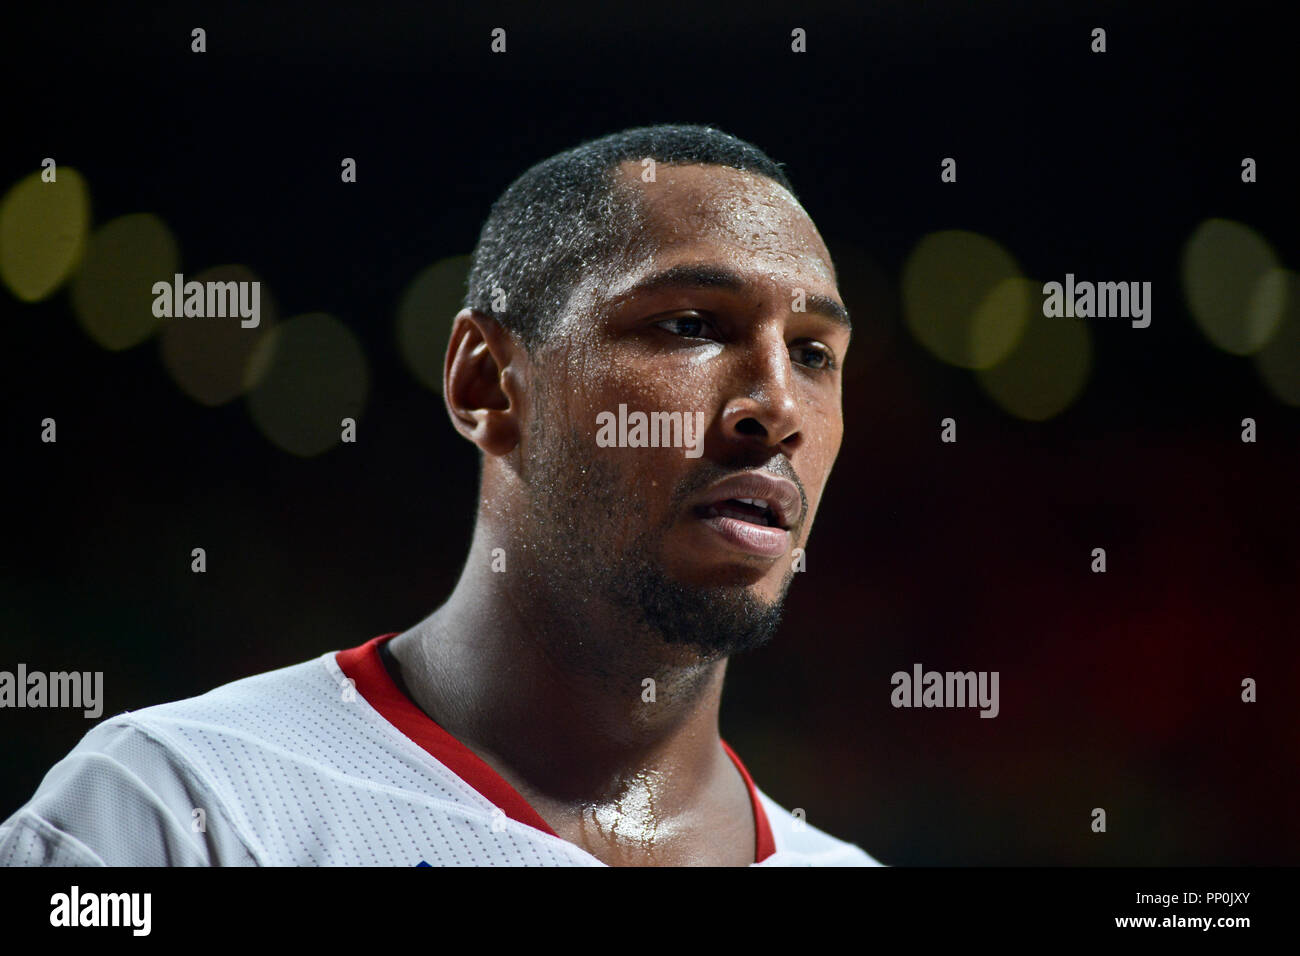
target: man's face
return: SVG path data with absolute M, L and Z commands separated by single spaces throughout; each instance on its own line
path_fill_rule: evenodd
M 619 170 L 625 184 L 638 194 L 650 243 L 627 271 L 580 286 L 532 369 L 523 463 L 542 553 L 567 565 L 575 584 L 631 609 L 665 641 L 694 645 L 710 657 L 760 644 L 775 630 L 797 550 L 803 548 L 842 438 L 841 367 L 851 337 L 828 253 L 809 217 L 785 189 L 765 177 L 716 166 L 659 164 L 654 182 L 642 182 L 640 163 L 627 163 Z M 606 447 L 622 404 L 631 413 L 677 412 L 704 427 L 694 447 Z M 757 480 L 752 488 L 717 486 L 735 477 Z

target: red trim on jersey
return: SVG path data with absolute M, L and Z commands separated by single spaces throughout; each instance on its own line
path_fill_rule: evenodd
M 344 675 L 354 681 L 356 689 L 379 713 L 407 737 L 419 745 L 512 819 L 551 835 L 558 836 L 530 804 L 494 769 L 434 721 L 396 686 L 379 655 L 379 645 L 400 632 L 394 632 L 378 636 L 357 647 L 337 652 L 336 660 Z M 741 774 L 748 790 L 756 826 L 756 863 L 775 853 L 775 839 L 750 773 L 724 739 L 722 746 Z
M 338 652 L 335 658 L 344 675 L 354 681 L 356 689 L 379 713 L 405 735 L 419 745 L 512 819 L 558 837 L 545 821 L 512 786 L 484 761 L 436 723 L 396 686 L 383 664 L 378 649 L 380 643 L 395 636 L 399 631 L 374 638 L 360 646 Z
M 761 862 L 776 852 L 774 836 L 754 783 L 749 773 L 739 758 L 726 742 L 722 740 L 722 746 L 741 774 L 749 792 L 756 828 L 756 862 Z

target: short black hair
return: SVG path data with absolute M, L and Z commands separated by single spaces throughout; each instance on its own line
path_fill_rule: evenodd
M 493 316 L 531 349 L 543 342 L 584 275 L 624 259 L 638 245 L 641 220 L 638 207 L 616 181 L 614 170 L 623 161 L 653 159 L 655 163 L 716 165 L 759 174 L 795 193 L 781 166 L 752 144 L 712 127 L 697 125 L 658 125 L 630 129 L 592 140 L 536 164 L 514 181 L 493 205 L 472 255 L 465 306 Z

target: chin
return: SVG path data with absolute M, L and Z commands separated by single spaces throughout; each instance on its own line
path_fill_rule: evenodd
M 755 559 L 740 555 L 730 558 L 703 560 L 696 554 L 688 565 L 680 571 L 672 574 L 672 578 L 688 588 L 745 588 L 754 592 L 754 596 L 769 600 L 775 599 L 777 590 L 784 576 L 784 562 L 773 562 Z M 770 595 L 763 592 L 772 591 Z

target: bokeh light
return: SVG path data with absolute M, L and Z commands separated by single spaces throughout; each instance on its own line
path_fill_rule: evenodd
M 902 279 L 903 304 L 907 325 L 917 340 L 940 360 L 964 368 L 988 368 L 998 363 L 1014 348 L 1024 330 L 1029 315 L 1017 286 L 1004 285 L 1005 281 L 1023 277 L 1017 261 L 1001 245 L 986 237 L 962 230 L 949 230 L 928 235 L 917 244 L 904 267 Z
M 1092 364 L 1091 336 L 1085 320 L 1070 318 L 1048 318 L 1039 311 L 1027 317 L 1023 332 L 1014 348 L 1003 361 L 990 368 L 977 370 L 976 375 L 981 387 L 1004 410 L 1019 418 L 1030 421 L 1044 421 L 1059 414 L 1075 401 L 1086 384 Z M 1009 298 L 1041 294 L 1042 282 L 1013 280 L 1018 289 L 1002 292 Z
M 972 360 L 975 368 L 989 368 L 1004 360 L 1016 346 L 1036 309 L 1041 314 L 1041 286 L 1020 278 L 1007 278 L 998 282 L 984 297 L 971 317 L 970 336 Z
M 466 254 L 444 259 L 422 270 L 408 285 L 399 302 L 396 330 L 400 354 L 416 379 L 430 389 L 441 392 L 443 385 L 443 366 L 454 316 L 462 309 L 471 257 Z
M 344 417 L 356 420 L 358 429 L 369 385 L 369 371 L 361 346 L 352 332 L 338 319 L 322 312 L 293 317 L 260 335 L 250 357 L 243 382 L 251 388 L 246 398 L 252 420 L 267 439 L 288 452 L 305 457 L 320 454 L 341 441 Z
M 153 314 L 154 295 L 151 289 L 156 282 L 165 281 L 170 284 L 179 269 L 180 256 L 177 242 L 164 222 L 153 214 L 139 213 L 113 219 L 92 234 L 83 260 L 72 281 L 72 304 L 79 323 L 87 333 L 104 348 L 116 351 L 133 347 L 148 338 L 162 321 Z
M 1283 312 L 1285 284 L 1278 273 L 1280 263 L 1272 248 L 1256 231 L 1241 223 L 1223 219 L 1208 219 L 1196 229 L 1184 247 L 1182 263 L 1183 286 L 1189 309 L 1202 332 L 1220 349 L 1236 355 L 1250 355 L 1265 345 L 1275 332 Z
M 1300 274 L 1289 270 L 1277 270 L 1265 278 L 1270 284 L 1280 284 L 1284 290 L 1284 305 L 1281 318 L 1270 341 L 1254 355 L 1257 370 L 1269 391 L 1280 401 L 1288 405 L 1300 407 Z
M 59 167 L 54 182 L 44 182 L 39 172 L 27 176 L 14 185 L 0 201 L 0 280 L 19 299 L 26 302 L 37 302 L 49 296 L 68 278 L 84 254 L 90 222 L 89 190 L 82 176 L 72 167 Z
M 232 264 L 209 268 L 193 276 L 186 276 L 186 281 L 211 282 L 259 282 L 258 326 L 245 328 L 240 316 L 175 317 L 163 320 L 159 340 L 160 356 L 164 366 L 183 392 L 203 405 L 218 407 L 245 392 L 246 369 L 259 338 L 276 324 L 276 309 L 266 285 L 247 266 Z

